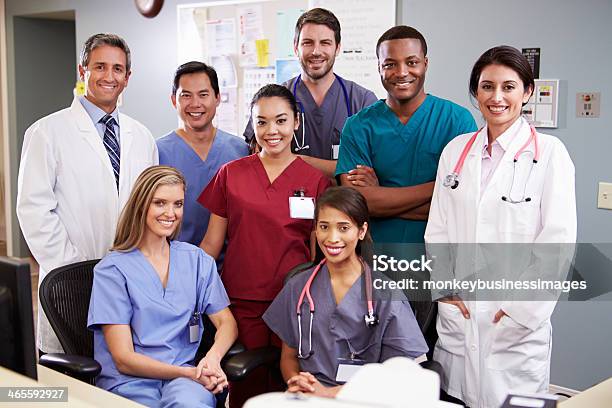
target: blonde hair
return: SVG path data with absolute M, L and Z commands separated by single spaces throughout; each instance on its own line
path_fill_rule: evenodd
M 137 247 L 140 243 L 143 237 L 146 226 L 146 220 L 147 214 L 157 188 L 164 185 L 182 185 L 185 192 L 186 183 L 182 174 L 176 169 L 172 167 L 158 165 L 150 167 L 144 170 L 137 179 L 125 206 L 120 216 L 112 249 L 110 250 L 119 251 L 129 251 Z M 180 231 L 181 222 L 180 221 L 169 239 L 174 240 Z

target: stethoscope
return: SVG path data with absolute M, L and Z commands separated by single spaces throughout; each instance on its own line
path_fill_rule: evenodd
M 312 347 L 312 330 L 315 308 L 315 304 L 310 292 L 311 285 L 317 274 L 326 261 L 324 258 L 316 267 L 308 279 L 301 292 L 296 308 L 298 327 L 299 340 L 298 345 L 298 358 L 305 359 L 309 358 L 313 354 Z M 372 278 L 370 269 L 364 265 L 361 259 L 362 268 L 365 272 L 366 290 L 367 314 L 364 315 L 364 320 L 367 327 L 373 327 L 377 325 L 379 321 L 377 314 L 374 313 L 374 305 L 372 293 Z M 307 298 L 310 311 L 309 336 L 309 352 L 305 355 L 302 354 L 302 340 L 301 317 L 301 305 L 303 304 L 305 297 Z
M 516 153 L 513 160 L 513 174 L 509 192 L 507 196 L 502 196 L 501 199 L 506 202 L 514 204 L 531 201 L 531 197 L 525 197 L 526 187 L 534 166 L 538 162 L 539 156 L 539 147 L 537 137 L 537 133 L 534 127 L 530 124 L 530 137 Z M 520 156 L 533 141 L 535 152 L 531 168 L 525 183 L 521 199 L 517 200 L 513 200 L 510 196 L 514 186 L 514 182 L 516 171 L 516 164 Z M 456 164 L 452 173 L 447 175 L 443 181 L 443 185 L 448 188 L 455 189 L 459 186 L 459 176 L 463 167 L 465 160 L 477 137 L 483 128 L 481 128 L 468 140 Z
M 297 86 L 301 80 L 301 74 L 297 76 L 297 77 L 294 83 L 292 93 L 295 98 L 300 111 L 300 118 L 302 131 L 301 134 L 301 144 L 300 144 L 294 131 L 293 137 L 296 144 L 295 151 L 297 152 L 305 149 L 309 149 L 311 147 L 305 144 L 305 126 L 304 115 L 305 110 L 303 105 L 297 96 L 296 92 Z M 348 115 L 347 117 L 352 116 L 352 111 L 348 94 L 344 81 L 340 76 L 334 73 L 335 76 L 338 80 L 343 92 Z

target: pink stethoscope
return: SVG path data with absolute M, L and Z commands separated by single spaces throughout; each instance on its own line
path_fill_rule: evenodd
M 298 358 L 303 359 L 307 359 L 313 354 L 312 345 L 312 330 L 315 308 L 315 304 L 310 292 L 310 288 L 313 281 L 322 266 L 326 263 L 326 259 L 323 259 L 315 268 L 302 289 L 297 305 L 296 309 L 298 325 L 299 340 L 298 347 Z M 361 261 L 366 277 L 366 288 L 367 314 L 363 316 L 367 327 L 373 327 L 377 325 L 379 321 L 378 317 L 374 312 L 374 303 L 372 299 L 372 278 L 370 269 L 363 264 L 363 259 Z M 301 317 L 301 305 L 303 304 L 305 297 L 307 298 L 310 311 L 309 336 L 309 352 L 305 355 L 302 354 L 302 340 Z
M 539 148 L 536 130 L 531 124 L 530 127 L 530 137 L 517 152 L 514 157 L 513 164 L 513 174 L 509 192 L 508 195 L 500 197 L 503 201 L 515 204 L 523 202 L 527 202 L 531 201 L 531 197 L 525 197 L 527 182 L 531 175 L 533 169 L 533 165 L 537 163 L 539 159 Z M 522 197 L 520 200 L 513 200 L 510 196 L 514 186 L 514 180 L 516 172 L 516 164 L 520 156 L 533 141 L 534 145 L 535 151 L 531 168 L 524 187 Z M 463 167 L 465 160 L 479 133 L 481 132 L 483 128 L 481 128 L 471 137 L 465 146 L 456 164 L 452 173 L 447 175 L 444 179 L 443 185 L 452 189 L 456 189 L 459 184 L 459 176 Z

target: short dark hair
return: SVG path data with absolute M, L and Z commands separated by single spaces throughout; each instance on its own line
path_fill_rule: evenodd
M 318 198 L 315 210 L 315 222 L 318 221 L 321 209 L 327 207 L 335 209 L 345 214 L 356 224 L 358 228 L 362 228 L 365 223 L 369 223 L 369 212 L 367 202 L 364 196 L 355 189 L 343 186 L 329 188 Z M 356 253 L 363 258 L 366 263 L 371 263 L 373 253 L 372 244 L 372 240 L 368 230 L 363 240 L 357 243 Z
M 515 48 L 510 46 L 498 46 L 490 49 L 483 53 L 473 66 L 470 76 L 469 83 L 469 91 L 471 96 L 475 98 L 477 93 L 479 80 L 482 72 L 484 68 L 490 65 L 501 65 L 509 68 L 516 72 L 523 83 L 525 93 L 531 88 L 532 92 L 535 88 L 535 83 L 532 69 L 526 57 L 519 51 Z
M 422 50 L 424 56 L 427 56 L 427 45 L 426 41 L 424 37 L 419 31 L 412 27 L 403 25 L 395 26 L 387 30 L 378 40 L 376 47 L 376 51 L 377 59 L 379 56 L 379 49 L 382 42 L 391 40 L 400 39 L 416 39 L 420 41 Z
M 214 68 L 202 62 L 196 61 L 190 61 L 179 66 L 176 70 L 174 74 L 172 90 L 172 95 L 176 95 L 177 90 L 180 84 L 180 78 L 184 75 L 196 73 L 205 73 L 208 77 L 216 97 L 218 96 L 220 92 L 217 73 Z
M 298 43 L 301 30 L 305 24 L 315 24 L 324 25 L 334 32 L 334 35 L 337 46 L 341 41 L 341 30 L 340 23 L 336 16 L 331 11 L 321 8 L 314 8 L 307 11 L 300 16 L 296 22 L 294 38 L 294 43 Z
M 120 48 L 126 54 L 126 71 L 129 72 L 131 68 L 131 55 L 129 47 L 124 39 L 115 34 L 109 33 L 100 33 L 91 36 L 84 43 L 80 56 L 80 65 L 85 68 L 89 62 L 91 52 L 96 48 L 105 45 Z
M 291 91 L 285 87 L 277 84 L 266 84 L 256 92 L 251 101 L 250 107 L 251 111 L 256 103 L 263 98 L 275 97 L 279 97 L 285 100 L 289 105 L 294 114 L 294 118 L 298 116 L 298 112 L 297 103 L 295 98 Z

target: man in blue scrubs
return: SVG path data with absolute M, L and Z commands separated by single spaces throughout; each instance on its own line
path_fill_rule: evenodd
M 206 232 L 210 215 L 209 211 L 195 201 L 221 166 L 225 163 L 247 155 L 248 147 L 242 139 L 214 127 L 212 122 L 220 101 L 218 79 L 216 72 L 212 67 L 200 62 L 192 61 L 179 66 L 175 72 L 171 98 L 173 105 L 177 110 L 180 120 L 179 128 L 171 132 L 157 141 L 160 164 L 174 167 L 182 172 L 187 182 L 184 205 L 184 214 L 182 227 L 178 240 L 199 246 Z
M 472 116 L 466 109 L 449 101 L 425 93 L 424 84 L 428 63 L 426 42 L 422 34 L 412 27 L 397 26 L 390 29 L 381 36 L 377 44 L 377 52 L 381 81 L 387 92 L 387 100 L 381 100 L 348 119 L 342 131 L 342 139 L 336 173 L 340 183 L 357 189 L 366 197 L 371 216 L 371 234 L 376 243 L 422 243 L 440 154 L 447 143 L 456 136 L 477 130 Z
M 339 148 L 341 132 L 347 118 L 377 101 L 374 93 L 349 80 L 340 77 L 333 72 L 335 57 L 340 53 L 341 30 L 339 21 L 334 14 L 325 9 L 315 8 L 306 12 L 299 17 L 295 27 L 294 44 L 294 52 L 298 57 L 301 67 L 301 74 L 282 84 L 292 91 L 297 100 L 300 113 L 300 127 L 295 131 L 292 146 L 293 152 L 300 155 L 307 163 L 320 170 L 330 178 L 334 177 Z M 245 139 L 250 142 L 254 136 L 250 120 L 244 132 Z

